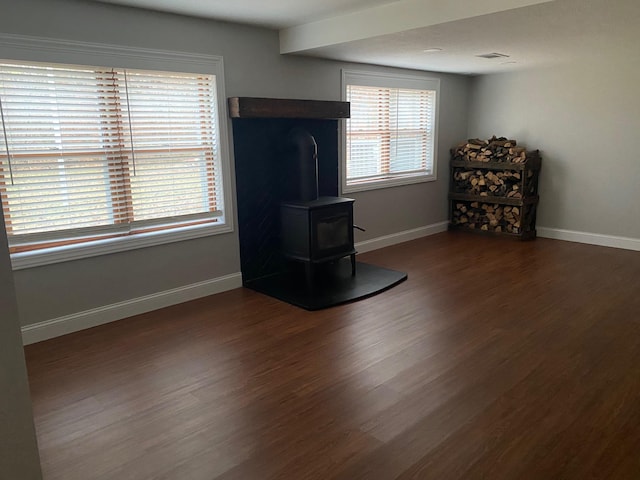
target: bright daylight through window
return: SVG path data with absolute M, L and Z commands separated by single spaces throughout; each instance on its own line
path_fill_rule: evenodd
M 345 72 L 343 74 L 343 98 L 351 103 L 351 117 L 346 121 L 345 134 L 345 164 L 343 170 L 343 191 L 347 192 L 426 181 L 435 180 L 438 80 L 360 72 Z
M 0 64 L 0 194 L 12 252 L 169 229 L 191 225 L 223 223 L 223 198 L 215 75 L 150 71 L 63 65 L 31 64 L 5 61 Z

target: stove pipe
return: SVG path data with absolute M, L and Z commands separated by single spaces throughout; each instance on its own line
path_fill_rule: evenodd
M 317 153 L 317 145 L 313 136 L 306 130 L 300 127 L 296 127 L 289 132 L 287 140 L 290 159 L 296 173 L 293 180 L 296 184 L 293 189 L 296 193 L 297 199 L 301 201 L 310 201 L 318 199 L 318 176 Z

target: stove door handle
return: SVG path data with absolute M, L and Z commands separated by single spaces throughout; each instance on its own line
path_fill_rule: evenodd
M 367 230 L 359 226 L 354 224 L 353 227 L 355 229 L 357 229 L 363 232 L 364 232 Z

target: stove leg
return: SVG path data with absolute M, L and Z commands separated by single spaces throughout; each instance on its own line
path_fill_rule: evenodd
M 352 276 L 355 276 L 356 274 L 356 256 L 355 254 L 351 254 L 350 257 L 351 262 L 351 266 Z

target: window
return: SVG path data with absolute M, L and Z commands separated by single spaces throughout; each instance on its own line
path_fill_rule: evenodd
M 203 68 L 203 74 L 155 70 L 52 64 L 6 60 L 0 62 L 0 193 L 11 251 L 16 257 L 48 252 L 64 245 L 67 259 L 88 256 L 206 235 L 231 230 L 225 181 L 228 168 L 220 129 L 218 98 L 220 90 L 216 68 Z M 68 248 L 85 250 L 69 257 Z M 166 54 L 156 63 L 162 65 L 172 55 Z M 187 70 L 195 70 L 192 58 Z M 49 260 L 37 264 L 63 260 Z
M 349 192 L 433 180 L 436 176 L 437 111 L 439 81 L 420 77 L 394 76 L 376 73 L 343 71 L 343 99 L 351 103 L 351 117 L 345 121 L 344 138 L 344 158 L 342 174 L 342 191 Z

